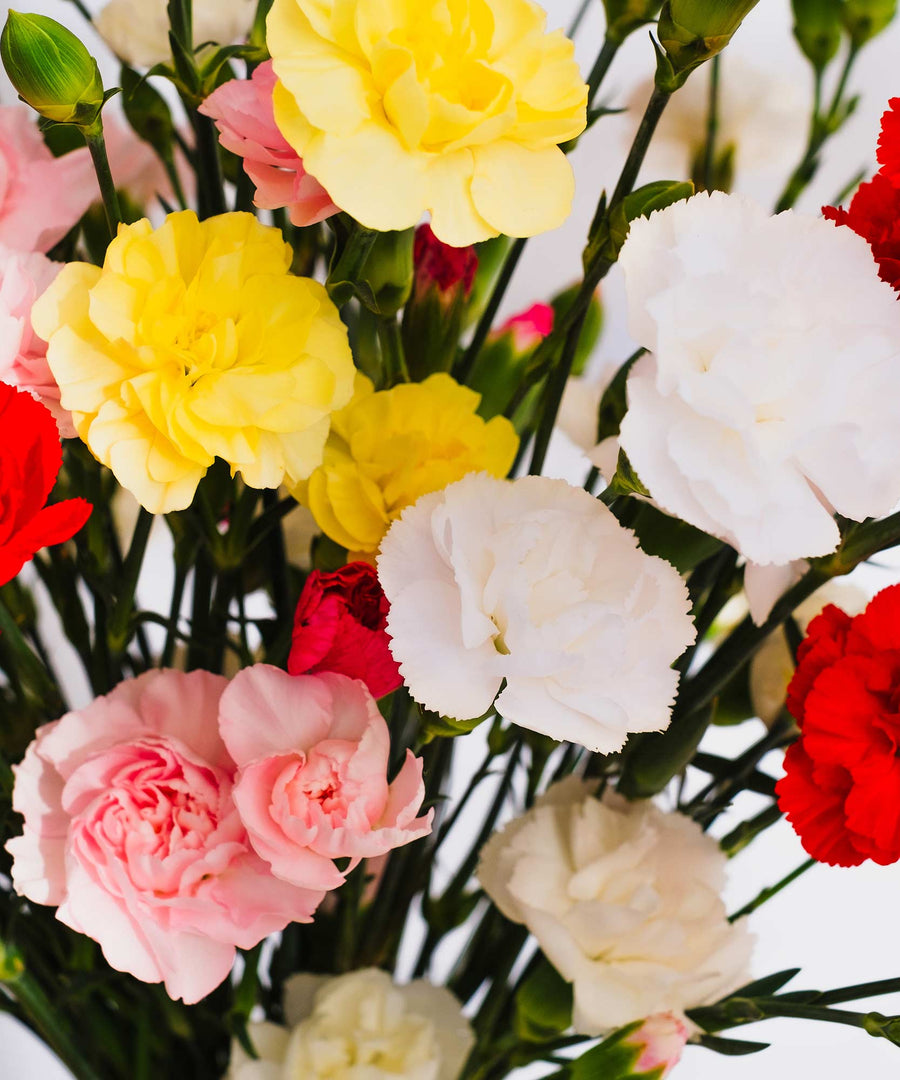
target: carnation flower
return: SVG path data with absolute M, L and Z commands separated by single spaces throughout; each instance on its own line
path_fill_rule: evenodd
M 199 481 L 216 457 L 223 458 L 252 487 L 269 488 L 306 478 L 320 464 L 331 412 L 350 400 L 353 368 L 345 327 L 322 285 L 289 273 L 293 253 L 278 230 L 261 225 L 249 214 L 227 214 L 200 222 L 192 211 L 170 214 L 155 232 L 147 219 L 122 228 L 108 249 L 103 267 L 69 263 L 32 310 L 34 328 L 48 343 L 48 361 L 80 438 L 149 512 L 164 513 L 189 506 Z
M 214 91 L 199 108 L 199 112 L 215 120 L 222 146 L 243 159 L 243 169 L 256 187 L 254 202 L 258 208 L 272 210 L 287 207 L 291 223 L 299 227 L 315 224 L 339 212 L 322 186 L 306 172 L 302 161 L 284 138 L 275 122 L 272 97 L 276 79 L 270 60 L 256 68 L 249 80 L 232 79 Z
M 386 628 L 389 606 L 373 566 L 366 562 L 354 562 L 334 572 L 313 571 L 307 578 L 296 609 L 288 671 L 293 675 L 322 672 L 335 672 L 363 682 L 374 697 L 379 698 L 396 690 L 402 683 L 398 666 L 390 652 Z
M 855 521 L 888 513 L 900 498 L 900 431 L 893 404 L 900 389 L 900 308 L 891 289 L 877 278 L 867 245 L 850 231 L 789 212 L 773 217 L 747 198 L 717 194 L 699 195 L 634 222 L 621 254 L 628 295 L 631 334 L 652 352 L 637 362 L 628 380 L 628 410 L 621 427 L 620 444 L 659 507 L 726 541 L 756 564 L 781 564 L 834 551 L 840 539 L 834 511 Z
M 789 748 L 785 758 L 786 776 L 777 784 L 778 801 L 811 857 L 832 865 L 855 866 L 869 859 L 884 866 L 900 859 L 900 723 L 897 716 L 897 701 L 900 694 L 900 585 L 883 589 L 855 618 L 830 604 L 811 623 L 798 651 L 798 666 L 788 690 L 788 707 L 801 729 L 801 739 Z
M 349 857 L 351 870 L 361 859 L 379 856 L 430 833 L 434 810 L 417 819 L 425 793 L 422 778 L 422 761 L 408 751 L 402 768 L 389 785 L 387 775 L 391 738 L 385 721 L 363 683 L 341 675 L 293 676 L 269 665 L 257 664 L 238 673 L 222 697 L 218 721 L 223 740 L 239 769 L 233 795 L 255 851 L 269 863 L 275 876 L 303 888 L 328 890 L 339 886 L 345 879 L 332 860 Z
M 754 714 L 768 725 L 774 724 L 785 705 L 788 688 L 795 670 L 794 658 L 784 627 L 780 627 L 767 637 L 751 661 L 749 671 L 749 688 Z M 805 633 L 811 621 L 829 604 L 837 605 L 852 615 L 861 612 L 868 602 L 870 596 L 854 585 L 833 580 L 828 582 L 794 610 L 793 616 L 801 632 Z
M 0 107 L 0 234 L 4 246 L 26 252 L 48 252 L 76 224 L 98 195 L 97 181 L 86 146 L 56 159 L 44 142 L 30 108 L 20 104 Z
M 883 164 L 881 170 L 868 182 L 861 184 L 847 209 L 823 206 L 823 216 L 839 225 L 847 226 L 868 242 L 879 268 L 879 276 L 900 293 L 900 97 L 889 101 L 890 109 L 883 115 L 877 159 Z
M 474 1035 L 455 997 L 448 991 L 420 979 L 406 986 L 394 986 L 388 973 L 375 969 L 365 969 L 338 976 L 295 975 L 285 983 L 285 1017 L 292 1030 L 269 1023 L 250 1023 L 248 1033 L 260 1058 L 254 1062 L 235 1041 L 227 1080 L 260 1080 L 264 1076 L 327 1080 L 383 1080 L 457 1080 L 474 1044 Z
M 276 0 L 268 17 L 268 42 L 279 81 L 274 94 L 276 122 L 309 171 L 324 185 L 337 205 L 367 227 L 384 231 L 410 228 L 429 210 L 435 234 L 446 243 L 462 247 L 497 235 L 530 236 L 559 226 L 569 214 L 574 188 L 572 169 L 558 145 L 578 136 L 585 128 L 587 92 L 574 58 L 574 47 L 561 31 L 545 33 L 546 13 L 532 0 L 465 0 L 451 7 L 435 4 L 376 5 L 354 0 Z
M 92 508 L 84 499 L 75 498 L 45 506 L 63 462 L 57 426 L 50 412 L 29 394 L 0 381 L 0 526 L 0 585 L 9 583 L 40 548 L 69 540 L 87 521 Z
M 402 384 L 376 393 L 370 380 L 358 373 L 355 393 L 349 405 L 334 415 L 322 465 L 313 473 L 307 486 L 296 491 L 299 500 L 308 504 L 323 532 L 351 552 L 375 553 L 392 522 L 422 495 L 441 489 L 473 471 L 484 470 L 498 477 L 505 476 L 513 464 L 519 441 L 511 422 L 500 416 L 486 422 L 476 413 L 481 396 L 440 372 L 419 383 Z
M 544 303 L 535 303 L 525 310 L 511 317 L 492 333 L 496 337 L 506 334 L 511 335 L 516 352 L 522 354 L 532 351 L 552 332 L 555 320 L 555 311 L 551 305 Z
M 479 473 L 421 499 L 396 522 L 384 540 L 378 563 L 379 576 L 391 606 L 388 623 L 392 651 L 412 696 L 429 709 L 459 720 L 479 717 L 494 705 L 498 713 L 521 726 L 604 753 L 620 750 L 629 732 L 661 731 L 667 727 L 679 677 L 671 665 L 695 637 L 686 588 L 679 574 L 667 563 L 640 550 L 635 539 L 602 503 L 563 481 L 533 476 L 508 482 Z
M 641 1052 L 631 1071 L 637 1076 L 652 1074 L 654 1080 L 664 1080 L 679 1062 L 690 1035 L 688 1028 L 673 1012 L 654 1014 L 645 1020 L 638 1029 L 629 1034 L 623 1041 L 627 1045 L 640 1048 Z M 653 1070 L 659 1070 L 654 1075 Z
M 428 292 L 436 291 L 444 304 L 449 305 L 459 292 L 467 299 L 471 291 L 479 264 L 477 252 L 473 246 L 455 247 L 444 243 L 436 237 L 431 226 L 425 223 L 416 230 L 414 243 L 415 289 L 415 298 L 420 301 Z
M 24 832 L 6 845 L 13 858 L 12 879 L 17 892 L 36 903 L 58 906 L 57 919 L 98 942 L 110 966 L 146 982 L 164 982 L 169 995 L 193 1004 L 210 992 L 231 973 L 236 947 L 247 949 L 293 921 L 308 922 L 325 892 L 298 888 L 276 878 L 252 849 L 232 797 L 235 766 L 217 730 L 219 700 L 228 680 L 204 671 L 155 670 L 119 684 L 111 693 L 40 728 L 16 774 L 12 805 L 25 819 Z M 260 719 L 250 716 L 245 721 L 251 729 Z
M 529 812 L 513 820 L 483 848 L 477 878 L 505 917 L 528 927 L 548 959 L 574 988 L 573 1026 L 580 1034 L 597 1035 L 659 1012 L 678 1012 L 716 1001 L 746 982 L 752 940 L 743 920 L 729 925 L 721 896 L 727 859 L 715 841 L 690 819 L 678 813 L 665 813 L 648 801 L 629 802 L 610 791 L 600 799 L 591 794 L 596 785 L 572 777 L 551 787 Z
M 37 252 L 31 253 L 17 252 L 0 244 L 0 380 L 27 390 L 37 396 L 53 415 L 64 438 L 76 435 L 70 416 L 60 405 L 60 392 L 46 359 L 47 344 L 32 330 L 31 311 L 36 299 L 51 283 L 62 268 L 61 264 L 54 262 Z
M 167 0 L 109 0 L 94 19 L 95 27 L 113 51 L 122 59 L 133 65 L 144 67 L 171 61 Z M 258 0 L 193 0 L 193 35 L 195 47 L 210 41 L 226 46 L 245 38 L 250 31 Z

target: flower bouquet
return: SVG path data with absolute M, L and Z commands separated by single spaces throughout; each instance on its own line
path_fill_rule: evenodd
M 854 64 L 895 15 L 896 0 L 794 0 L 795 36 L 816 88 L 806 147 L 773 209 L 729 192 L 741 157 L 722 120 L 729 44 L 757 0 L 603 0 L 607 27 L 585 80 L 572 45 L 594 0 L 584 0 L 567 35 L 534 0 L 114 0 L 94 11 L 77 0 L 54 18 L 8 11 L 0 56 L 21 101 L 0 107 L 0 1006 L 34 1030 L 79 1080 L 176 1076 L 241 1080 L 498 1080 L 526 1067 L 559 1080 L 662 1080 L 690 1045 L 727 1057 L 766 1050 L 736 1029 L 774 1017 L 842 1024 L 900 1045 L 900 1019 L 861 1003 L 900 991 L 900 979 L 808 990 L 796 969 L 751 975 L 751 913 L 818 862 L 847 867 L 900 860 L 900 584 L 863 599 L 831 584 L 900 541 L 900 304 L 900 98 L 885 113 L 875 176 L 857 179 L 819 216 L 792 212 L 852 109 Z M 570 154 L 580 140 L 600 140 L 616 102 L 603 90 L 624 42 L 637 33 L 653 76 L 615 187 L 599 193 L 577 284 L 504 321 L 499 310 L 529 238 L 562 225 L 574 199 Z M 722 899 L 727 864 L 786 816 L 797 835 L 797 868 L 733 912 Z M 643 183 L 642 168 L 661 121 L 700 83 L 703 121 L 685 174 Z M 633 351 L 601 382 L 584 374 L 602 326 L 601 282 L 614 267 L 624 278 Z M 579 427 L 589 462 L 569 480 L 546 475 L 551 435 Z M 91 21 L 121 68 L 111 87 L 82 39 Z M 726 722 L 751 733 L 734 755 L 712 753 L 703 736 Z

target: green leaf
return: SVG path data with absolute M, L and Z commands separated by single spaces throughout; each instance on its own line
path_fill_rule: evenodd
M 601 1044 L 588 1051 L 570 1065 L 571 1080 L 627 1080 L 634 1077 L 639 1077 L 643 1080 L 656 1080 L 661 1074 L 661 1068 L 650 1073 L 635 1074 L 633 1070 L 644 1049 L 641 1045 L 634 1045 L 624 1042 L 627 1038 L 641 1027 L 641 1022 L 636 1022 L 615 1032 Z
M 629 495 L 636 494 L 646 497 L 650 497 L 650 492 L 643 484 L 631 464 L 624 451 L 620 448 L 616 472 L 609 486 L 615 495 Z
M 604 392 L 598 410 L 597 442 L 602 442 L 605 438 L 619 435 L 621 424 L 627 410 L 626 386 L 628 377 L 634 365 L 646 351 L 642 349 L 637 351 L 622 364 Z
M 515 1031 L 521 1039 L 531 1042 L 541 1042 L 550 1041 L 569 1028 L 572 1022 L 573 994 L 572 985 L 564 979 L 546 959 L 542 959 L 536 969 L 526 980 L 516 994 Z
M 699 1045 L 725 1056 L 744 1056 L 756 1053 L 768 1049 L 771 1044 L 750 1041 L 725 1038 L 704 1034 L 699 1037 L 698 1041 Z
M 695 191 L 693 182 L 687 181 L 678 181 L 664 180 L 650 183 L 637 189 L 625 198 L 624 205 L 626 218 L 629 223 L 640 217 L 649 217 L 654 211 L 663 209 L 677 202 L 691 197 Z
M 484 715 L 470 720 L 457 720 L 432 713 L 427 713 L 423 730 L 423 739 L 425 743 L 431 742 L 436 738 L 455 738 L 469 733 L 485 721 L 493 713 L 493 709 Z
M 801 968 L 791 968 L 751 982 L 735 991 L 733 996 L 746 997 L 769 996 L 778 992 L 800 972 Z
M 624 766 L 618 789 L 620 793 L 631 799 L 652 797 L 662 791 L 671 780 L 689 764 L 712 719 L 712 708 L 697 710 L 689 715 L 676 716 L 665 732 L 634 735 L 630 737 L 624 751 Z
M 148 81 L 127 65 L 123 65 L 120 76 L 123 92 L 123 107 L 127 120 L 137 135 L 155 149 L 165 159 L 171 153 L 174 134 L 174 125 L 169 108 L 164 98 Z

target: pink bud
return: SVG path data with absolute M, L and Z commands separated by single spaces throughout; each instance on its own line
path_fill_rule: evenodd
M 529 352 L 536 347 L 552 332 L 555 319 L 555 311 L 550 305 L 543 303 L 536 303 L 526 310 L 514 316 L 501 326 L 497 332 L 498 336 L 508 332 L 512 333 L 515 347 L 517 353 Z
M 663 1080 L 680 1060 L 689 1036 L 689 1032 L 685 1024 L 674 1013 L 668 1012 L 651 1016 L 624 1041 L 628 1044 L 644 1048 L 632 1071 L 639 1074 L 662 1068 L 659 1080 Z

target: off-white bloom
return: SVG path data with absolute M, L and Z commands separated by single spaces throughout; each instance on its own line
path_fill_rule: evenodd
M 617 436 L 609 436 L 597 445 L 598 417 L 600 404 L 611 379 L 615 374 L 615 368 L 606 372 L 606 378 L 570 377 L 566 385 L 557 420 L 557 425 L 571 442 L 585 453 L 592 464 L 596 466 L 607 483 L 611 481 L 616 471 L 619 451 L 619 441 Z
M 704 834 L 696 823 L 679 813 L 665 813 L 649 801 L 630 802 L 609 791 L 600 801 L 591 794 L 595 786 L 571 777 L 553 786 L 534 808 L 495 834 L 483 849 L 477 877 L 493 901 L 509 919 L 527 926 L 549 960 L 574 988 L 573 1024 L 577 1032 L 594 1036 L 658 1012 L 684 1010 L 716 1001 L 746 982 L 752 940 L 743 920 L 729 925 L 721 896 L 727 860 L 714 839 Z
M 260 1060 L 252 1061 L 236 1043 L 233 1048 L 229 1080 L 363 1080 L 456 1080 L 475 1041 L 458 1002 L 449 991 L 420 980 L 402 987 L 393 984 L 389 975 L 380 970 L 366 969 L 335 977 L 300 975 L 288 980 L 285 989 L 285 1014 L 292 1031 L 270 1023 L 250 1024 L 248 1030 Z
M 730 146 L 734 148 L 737 175 L 776 166 L 783 174 L 785 161 L 801 155 L 808 123 L 809 107 L 808 95 L 800 90 L 795 80 L 779 77 L 774 66 L 762 68 L 748 63 L 730 50 L 720 67 L 717 148 L 720 153 Z M 694 160 L 705 146 L 713 64 L 707 64 L 693 75 L 671 100 L 656 131 L 648 157 L 648 166 L 658 175 L 683 175 L 690 172 Z M 636 127 L 654 87 L 651 79 L 636 88 L 628 105 Z
M 666 728 L 679 677 L 670 665 L 694 639 L 685 584 L 669 563 L 641 552 L 634 537 L 600 501 L 563 481 L 536 476 L 509 481 L 474 473 L 441 491 L 422 497 L 396 521 L 382 543 L 378 574 L 391 606 L 388 624 L 392 651 L 413 697 L 430 709 L 457 720 L 477 717 L 489 710 L 505 679 L 506 685 L 496 702 L 498 712 L 513 722 L 559 740 L 570 740 L 605 754 L 620 749 L 629 732 L 660 731 Z
M 719 194 L 697 196 L 635 222 L 620 256 L 626 279 L 631 335 L 651 352 L 636 364 L 628 380 L 628 408 L 619 441 L 659 507 L 731 543 L 749 560 L 764 565 L 829 554 L 840 542 L 833 511 L 853 520 L 889 513 L 900 498 L 900 430 L 895 403 L 900 395 L 900 312 L 893 289 L 879 278 L 867 243 L 850 230 L 789 212 L 773 217 L 750 199 Z
M 775 722 L 785 704 L 787 689 L 795 669 L 793 659 L 784 628 L 779 628 L 771 633 L 754 656 L 749 669 L 749 689 L 754 712 L 767 726 Z M 805 633 L 810 622 L 829 604 L 834 604 L 852 616 L 861 613 L 872 597 L 856 585 L 830 580 L 796 609 L 794 615 L 800 630 Z
M 136 66 L 147 67 L 170 60 L 169 25 L 166 0 L 109 0 L 94 20 L 96 28 L 110 47 L 119 57 Z M 195 47 L 207 42 L 228 45 L 246 38 L 252 24 L 257 5 L 256 0 L 193 0 L 193 26 Z

